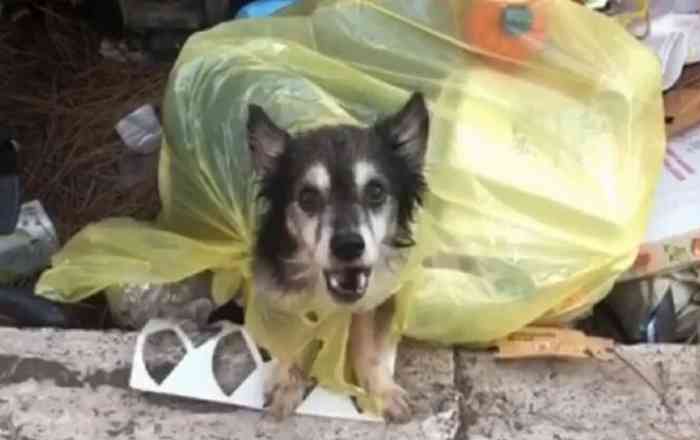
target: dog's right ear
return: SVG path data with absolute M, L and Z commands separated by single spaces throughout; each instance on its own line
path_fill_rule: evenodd
M 250 150 L 256 172 L 260 175 L 268 174 L 275 171 L 279 156 L 283 153 L 288 141 L 289 137 L 288 133 L 275 125 L 262 108 L 256 105 L 249 105 L 248 110 L 247 133 L 248 146 Z
M 424 96 L 417 91 L 397 113 L 380 123 L 379 128 L 392 148 L 405 158 L 411 166 L 422 169 L 428 144 L 429 124 L 429 114 Z

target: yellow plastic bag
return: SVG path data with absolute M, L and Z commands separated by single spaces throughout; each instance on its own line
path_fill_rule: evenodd
M 256 185 L 244 139 L 248 104 L 259 104 L 281 127 L 294 131 L 337 122 L 369 124 L 379 116 L 397 110 L 416 89 L 430 100 L 431 124 L 427 166 L 429 194 L 416 223 L 416 245 L 396 287 L 399 306 L 394 328 L 403 335 L 444 344 L 486 344 L 530 324 L 555 322 L 579 315 L 606 295 L 618 275 L 631 265 L 643 236 L 665 146 L 659 62 L 614 21 L 567 0 L 504 1 L 500 0 L 326 0 L 303 1 L 274 18 L 226 23 L 188 39 L 173 70 L 164 103 L 165 141 L 161 155 L 160 182 L 163 210 L 155 226 L 118 219 L 92 225 L 71 240 L 39 283 L 39 294 L 55 299 L 74 302 L 111 285 L 138 282 L 172 282 L 205 270 L 215 272 L 213 294 L 220 303 L 242 290 L 246 305 L 246 324 L 256 339 L 273 353 L 303 355 L 308 369 L 326 386 L 360 396 L 364 392 L 354 384 L 345 361 L 349 318 L 348 312 L 302 296 L 280 308 L 265 303 L 265 295 L 256 295 L 250 272 L 257 214 Z

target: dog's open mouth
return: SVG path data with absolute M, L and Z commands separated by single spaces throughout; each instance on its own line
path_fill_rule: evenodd
M 330 271 L 328 270 L 324 271 L 326 281 L 328 290 L 341 302 L 353 302 L 359 300 L 364 294 L 368 287 L 371 274 L 371 269 L 364 267 L 353 267 Z

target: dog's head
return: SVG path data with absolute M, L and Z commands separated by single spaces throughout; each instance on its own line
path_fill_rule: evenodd
M 429 115 L 422 95 L 415 93 L 400 111 L 368 128 L 349 126 L 329 126 L 293 136 L 275 125 L 260 107 L 249 106 L 248 141 L 256 170 L 262 181 L 260 196 L 268 202 L 258 237 L 258 257 L 272 263 L 279 281 L 291 288 L 321 283 L 337 304 L 356 304 L 372 287 L 378 271 L 386 270 L 386 262 L 399 248 L 411 245 L 410 225 L 415 210 L 420 203 L 426 186 L 423 172 L 429 125 Z

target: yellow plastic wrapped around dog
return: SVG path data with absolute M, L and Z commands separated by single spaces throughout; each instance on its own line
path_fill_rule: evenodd
M 256 183 L 244 139 L 248 104 L 262 105 L 277 124 L 293 132 L 322 124 L 344 122 L 368 124 L 400 107 L 416 89 L 428 97 L 431 119 L 427 167 L 429 194 L 416 222 L 416 244 L 397 288 L 398 312 L 394 328 L 403 335 L 444 344 L 486 344 L 532 323 L 562 321 L 578 315 L 606 295 L 617 277 L 632 264 L 643 235 L 665 146 L 659 63 L 616 22 L 567 0 L 375 0 L 303 1 L 276 17 L 226 23 L 189 38 L 172 72 L 164 103 L 165 141 L 161 155 L 160 182 L 163 210 L 155 225 L 117 218 L 85 228 L 55 258 L 54 267 L 41 278 L 39 293 L 57 300 L 76 301 L 105 288 L 126 283 L 177 281 L 204 270 L 214 272 L 214 297 L 221 303 L 243 290 L 249 330 L 274 353 L 302 353 L 314 342 L 324 342 L 306 366 L 326 386 L 360 395 L 347 372 L 345 356 L 349 317 L 343 310 L 321 308 L 302 299 L 287 311 L 272 311 L 252 285 L 250 272 L 257 214 Z M 319 318 L 313 322 L 305 317 L 310 310 Z

